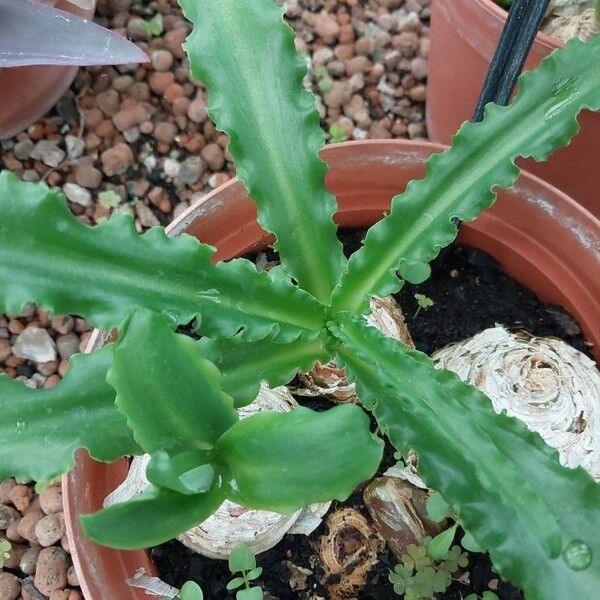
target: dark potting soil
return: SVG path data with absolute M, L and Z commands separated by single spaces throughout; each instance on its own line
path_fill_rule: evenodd
M 563 308 L 542 303 L 532 292 L 507 275 L 495 260 L 483 252 L 461 245 L 455 245 L 444 250 L 432 264 L 432 277 L 419 286 L 407 285 L 395 296 L 402 308 L 410 331 L 418 349 L 428 354 L 452 342 L 460 341 L 499 323 L 512 330 L 525 330 L 534 335 L 559 337 L 588 355 L 590 349 L 584 340 L 577 322 Z M 274 548 L 257 556 L 257 564 L 263 567 L 262 577 L 256 582 L 264 589 L 266 600 L 308 600 L 328 597 L 318 553 L 319 540 L 326 532 L 326 525 L 322 524 L 311 536 L 288 535 Z M 190 579 L 200 584 L 208 600 L 235 599 L 235 593 L 226 591 L 226 585 L 231 578 L 226 561 L 215 561 L 196 554 L 177 541 L 172 541 L 151 550 L 162 580 L 178 588 Z M 500 600 L 523 600 L 522 592 L 502 580 L 494 573 L 488 554 L 469 553 L 469 564 L 459 582 L 455 579 L 448 591 L 436 595 L 437 600 L 460 600 L 472 592 L 481 595 L 486 590 L 494 590 Z M 379 561 L 370 572 L 365 587 L 357 596 L 357 600 L 392 600 L 398 598 L 388 580 L 388 574 L 397 561 L 387 549 L 378 555 Z M 348 256 L 358 248 L 364 235 L 364 230 L 345 230 L 340 235 Z M 290 564 L 312 571 L 302 590 L 292 591 L 289 583 L 293 575 Z M 334 502 L 331 511 L 341 507 L 353 507 L 369 519 L 368 513 L 362 503 L 362 489 L 358 491 L 345 503 Z M 325 399 L 296 399 L 314 409 L 325 409 L 330 403 Z M 414 293 L 424 294 L 434 302 L 428 309 L 419 309 Z M 380 472 L 384 472 L 393 460 L 393 449 L 388 445 Z M 269 251 L 266 260 L 276 259 L 276 255 Z

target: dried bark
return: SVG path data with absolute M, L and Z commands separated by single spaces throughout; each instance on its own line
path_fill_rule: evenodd
M 338 367 L 333 360 L 325 364 L 317 363 L 309 373 L 298 375 L 298 379 L 302 383 L 303 387 L 292 389 L 293 393 L 300 396 L 319 397 L 325 397 L 337 403 L 349 402 L 358 403 L 354 384 L 347 382 L 344 369 Z M 382 298 L 373 296 L 370 301 L 371 311 L 367 318 L 367 322 L 387 336 L 400 341 L 414 348 L 414 344 L 405 322 L 401 309 L 393 297 Z
M 549 6 L 548 12 L 542 26 L 542 31 L 547 34 L 565 43 L 570 39 L 577 37 L 583 41 L 587 41 L 597 33 L 600 29 L 596 20 L 594 5 L 596 0 L 552 0 Z
M 327 519 L 328 533 L 320 538 L 319 553 L 325 574 L 325 582 L 330 600 L 348 600 L 356 597 L 357 592 L 365 586 L 367 575 L 370 570 L 378 561 L 378 555 L 385 546 L 385 541 L 370 526 L 365 517 L 352 508 L 343 508 L 329 515 Z
M 497 412 L 505 411 L 523 421 L 530 429 L 539 433 L 547 444 L 559 451 L 561 463 L 568 467 L 583 466 L 595 479 L 600 481 L 600 373 L 591 359 L 561 340 L 550 338 L 533 337 L 524 333 L 511 333 L 501 327 L 488 329 L 473 337 L 438 351 L 432 356 L 438 368 L 446 368 L 458 374 L 462 379 L 475 385 L 490 398 Z

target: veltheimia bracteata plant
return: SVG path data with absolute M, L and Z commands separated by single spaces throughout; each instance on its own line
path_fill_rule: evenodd
M 208 87 L 210 116 L 229 139 L 238 174 L 256 204 L 261 226 L 274 234 L 283 267 L 276 273 L 260 272 L 245 258 L 213 264 L 213 249 L 186 235 L 170 239 L 160 227 L 138 236 L 130 216 L 117 216 L 93 228 L 73 218 L 61 194 L 40 184 L 23 183 L 6 171 L 0 177 L 0 310 L 15 313 L 31 300 L 51 312 L 78 314 L 99 328 L 118 328 L 118 340 L 89 355 L 74 357 L 66 378 L 54 389 L 34 390 L 0 376 L 0 475 L 48 481 L 72 467 L 74 449 L 85 447 L 94 458 L 107 462 L 124 455 L 151 454 L 147 475 L 152 487 L 136 499 L 81 518 L 88 537 L 114 548 L 141 548 L 164 542 L 205 519 L 227 498 L 247 506 L 286 512 L 313 502 L 347 498 L 356 485 L 374 474 L 382 457 L 383 441 L 369 431 L 369 411 L 398 451 L 417 450 L 421 475 L 455 510 L 480 547 L 488 550 L 499 573 L 524 589 L 529 600 L 594 598 L 600 589 L 600 488 L 585 471 L 560 467 L 556 452 L 516 419 L 495 413 L 487 397 L 449 372 L 435 369 L 427 356 L 386 338 L 365 323 L 369 296 L 397 292 L 405 279 L 418 284 L 429 276 L 429 264 L 457 235 L 457 220 L 470 221 L 495 201 L 495 189 L 509 187 L 517 177 L 516 157 L 543 159 L 575 136 L 580 109 L 600 109 L 600 38 L 584 44 L 575 39 L 519 80 L 519 93 L 510 107 L 488 106 L 482 123 L 464 123 L 450 148 L 427 161 L 427 175 L 393 199 L 391 212 L 368 231 L 363 247 L 346 261 L 332 221 L 337 202 L 324 186 L 325 166 L 318 154 L 324 140 L 313 98 L 301 85 L 307 68 L 274 0 L 180 0 L 194 29 L 186 44 L 193 77 Z M 356 384 L 362 406 L 343 405 L 319 414 L 303 407 L 286 414 L 264 413 L 240 421 L 236 409 L 254 400 L 263 379 L 273 386 L 289 383 L 296 373 L 333 358 Z M 176 327 L 197 318 L 201 342 L 176 333 Z

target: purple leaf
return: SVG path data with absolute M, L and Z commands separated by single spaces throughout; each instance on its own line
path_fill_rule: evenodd
M 148 56 L 134 44 L 121 36 L 92 22 L 64 11 L 29 0 L 0 0 L 0 67 L 13 67 L 31 65 L 100 65 L 148 62 Z

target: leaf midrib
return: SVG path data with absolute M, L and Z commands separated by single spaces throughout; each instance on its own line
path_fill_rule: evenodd
M 112 263 L 108 266 L 99 258 L 72 254 L 69 249 L 61 247 L 53 247 L 52 256 L 63 256 L 56 262 L 44 261 L 44 278 L 54 283 L 61 280 L 69 283 L 73 277 L 77 277 L 81 285 L 86 281 L 91 281 L 91 289 L 98 289 L 102 282 L 113 281 L 122 289 L 134 290 L 133 295 L 151 293 L 169 298 L 178 298 L 184 308 L 189 306 L 189 315 L 199 310 L 197 298 L 200 291 L 188 283 L 189 279 L 177 282 L 173 279 L 166 279 L 154 276 L 150 277 L 145 273 L 135 270 L 119 268 L 119 264 Z M 274 321 L 278 319 L 289 325 L 314 331 L 320 329 L 320 325 L 303 318 L 303 314 L 287 311 L 284 306 L 275 314 L 273 303 L 260 302 L 258 298 L 248 303 L 248 296 L 230 298 L 219 293 L 212 301 L 216 304 L 257 317 L 261 317 Z M 45 258 L 38 253 L 23 253 L 5 245 L 0 251 L 0 280 L 9 281 L 14 278 L 14 272 L 8 264 L 19 264 L 21 268 L 20 282 L 28 279 L 36 282 L 40 262 Z M 101 297 L 106 295 L 102 291 L 96 294 Z M 205 296 L 205 302 L 210 299 Z M 51 297 L 56 293 L 50 292 Z
M 278 198 L 262 199 L 263 203 L 279 201 L 283 203 L 290 216 L 291 222 L 299 223 L 304 219 L 299 203 L 292 200 L 297 195 L 290 181 L 285 175 L 287 171 L 282 160 L 282 156 L 274 142 L 279 137 L 270 135 L 269 129 L 265 124 L 269 124 L 269 114 L 261 108 L 264 103 L 256 85 L 252 85 L 243 68 L 237 74 L 243 83 L 245 100 L 251 105 L 251 111 L 255 114 L 263 114 L 263 118 L 256 121 L 253 126 L 260 130 L 256 137 L 260 140 L 273 168 L 271 172 L 275 180 L 275 185 L 280 191 Z M 315 272 L 319 262 L 319 243 L 310 234 L 313 230 L 309 227 L 299 227 L 294 230 L 299 243 L 294 245 L 302 248 L 304 257 L 303 266 L 306 274 L 310 279 L 310 290 L 316 298 L 324 301 L 328 300 L 331 291 L 326 281 Z M 245 42 L 251 40 L 241 28 L 232 6 L 223 1 L 219 6 L 226 16 L 224 20 L 228 29 L 227 33 L 228 39 L 234 40 L 241 46 L 242 56 L 252 56 L 252 49 Z M 307 93 L 303 89 L 298 93 Z M 289 240 L 277 240 L 284 243 Z

